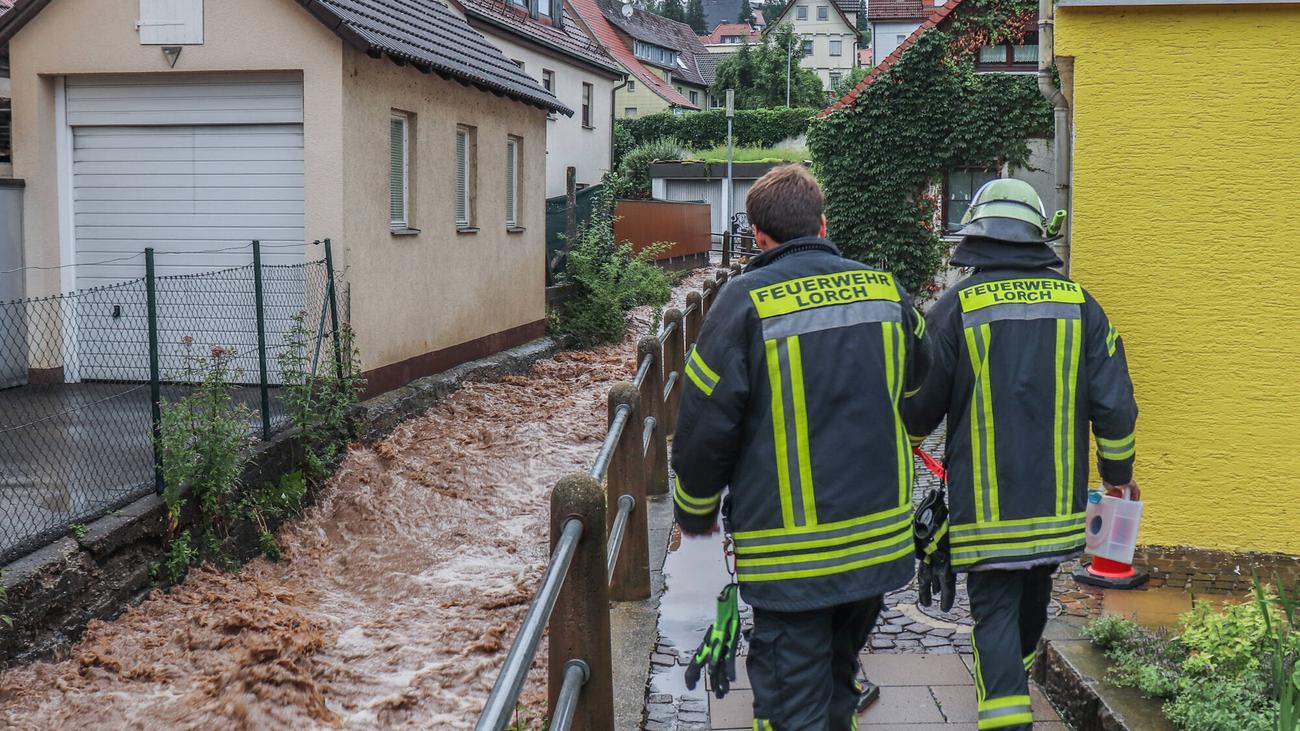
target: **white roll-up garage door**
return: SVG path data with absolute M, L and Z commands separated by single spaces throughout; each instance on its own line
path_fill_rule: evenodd
M 261 241 L 264 266 L 293 265 L 304 262 L 303 90 L 299 78 L 276 75 L 178 76 L 69 78 L 67 85 L 67 110 L 73 138 L 72 177 L 77 289 L 111 287 L 106 292 L 78 300 L 76 356 L 78 379 L 137 380 L 148 375 L 140 369 L 144 311 L 135 305 L 139 287 L 121 286 L 120 305 L 112 299 L 113 285 L 144 276 L 143 249 L 155 249 L 157 276 L 197 275 L 218 270 L 232 270 L 223 275 L 168 280 L 159 289 L 160 343 L 171 346 L 187 335 L 200 347 L 219 345 L 249 351 L 255 344 L 250 241 Z M 281 269 L 268 278 L 268 335 L 274 345 L 290 327 L 287 315 L 302 308 L 303 288 Z M 164 347 L 164 372 L 179 368 L 174 347 Z

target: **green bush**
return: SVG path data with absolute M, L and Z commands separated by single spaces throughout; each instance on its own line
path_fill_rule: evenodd
M 627 313 L 636 306 L 649 305 L 658 311 L 666 305 L 672 293 L 668 275 L 651 261 L 658 251 L 653 248 L 634 254 L 629 243 L 616 241 L 613 232 L 612 197 L 604 196 L 594 205 L 591 220 L 579 229 L 577 239 L 568 254 L 568 262 L 561 283 L 573 285 L 571 294 L 552 315 L 550 322 L 552 333 L 569 338 L 577 347 L 588 347 L 603 343 L 618 342 L 627 332 Z
M 613 198 L 647 199 L 651 197 L 651 183 L 649 167 L 653 162 L 667 160 L 678 160 L 687 156 L 688 152 L 678 140 L 666 137 L 644 143 L 630 150 L 623 156 L 616 175 L 610 179 Z
M 663 112 L 634 119 L 617 120 L 615 136 L 617 141 L 620 128 L 628 133 L 630 147 L 663 138 L 672 138 L 691 149 L 707 149 L 727 144 L 727 122 L 724 110 L 679 113 Z M 790 139 L 802 137 L 807 131 L 810 121 L 819 110 L 808 108 L 777 108 L 767 109 L 736 110 L 733 122 L 733 136 L 735 146 L 771 147 Z
M 1114 664 L 1106 679 L 1119 687 L 1134 687 L 1147 696 L 1163 700 L 1163 714 L 1182 731 L 1296 731 L 1295 701 L 1300 683 L 1296 668 L 1300 653 L 1300 636 L 1292 630 L 1297 617 L 1294 596 L 1259 588 L 1255 602 L 1237 604 L 1219 610 L 1201 601 L 1180 618 L 1178 631 L 1143 628 L 1126 619 L 1105 616 L 1086 627 L 1085 634 Z

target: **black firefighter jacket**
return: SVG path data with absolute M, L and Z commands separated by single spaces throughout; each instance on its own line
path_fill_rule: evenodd
M 1085 543 L 1084 517 L 1088 476 L 1089 423 L 1095 433 L 1101 477 L 1112 485 L 1130 481 L 1135 452 L 1136 406 L 1122 339 L 1097 302 L 1082 287 L 1049 268 L 1061 263 L 1046 245 L 1008 244 L 981 239 L 966 239 L 954 253 L 952 265 L 976 267 L 974 274 L 946 293 L 926 316 L 931 359 L 927 380 L 904 409 L 910 435 L 916 444 L 947 416 L 946 464 L 949 476 L 950 536 L 953 564 L 957 571 L 1023 567 L 1057 562 L 1079 553 Z
M 687 532 L 701 532 L 713 525 L 724 488 L 730 487 L 730 525 L 735 543 L 737 576 L 747 603 L 777 612 L 823 608 L 885 593 L 906 584 L 914 573 L 910 527 L 913 463 L 900 409 L 904 394 L 921 380 L 923 321 L 891 274 L 842 258 L 832 243 L 818 238 L 795 239 L 754 259 L 745 273 L 726 284 L 704 322 L 698 342 L 687 359 L 683 394 L 673 444 L 675 517 Z

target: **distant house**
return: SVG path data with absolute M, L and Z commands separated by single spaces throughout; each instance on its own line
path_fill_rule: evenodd
M 859 34 L 857 28 L 858 0 L 792 0 L 776 18 L 772 19 L 765 32 L 769 32 L 784 23 L 790 24 L 803 43 L 803 57 L 800 62 L 801 67 L 813 70 L 820 76 L 825 87 L 832 88 L 857 66 Z
M 873 53 L 869 66 L 875 66 L 879 64 L 899 47 L 930 15 L 936 8 L 944 5 L 944 0 L 870 0 L 867 5 L 867 20 L 871 35 L 871 42 Z
M 721 24 L 731 24 L 739 22 L 741 15 L 742 3 L 749 3 L 749 0 L 702 0 L 705 17 L 705 27 L 711 31 Z M 761 12 L 757 8 L 753 9 L 756 19 Z
M 571 116 L 552 114 L 548 123 L 545 191 L 537 191 L 548 198 L 565 194 L 567 167 L 575 167 L 578 185 L 597 184 L 610 166 L 614 101 L 614 88 L 624 79 L 624 71 L 595 38 L 570 6 L 562 0 L 454 0 L 452 7 L 459 10 L 473 27 L 484 35 L 524 71 L 576 113 Z
M 164 4 L 98 0 L 91 14 L 83 1 L 19 0 L 0 20 L 0 45 L 8 44 L 11 59 L 15 175 L 26 180 L 22 227 L 27 296 L 42 296 L 136 279 L 144 274 L 142 250 L 157 249 L 160 276 L 248 265 L 250 240 L 262 240 L 268 266 L 320 258 L 316 239 L 333 238 L 337 268 L 344 273 L 363 367 L 374 393 L 470 359 L 544 334 L 544 200 L 548 115 L 574 113 L 454 12 L 437 0 L 315 0 L 171 0 Z M 220 333 L 225 312 L 197 307 L 176 315 L 190 332 Z M 76 371 L 78 351 L 55 347 L 32 357 L 65 378 Z M 101 318 L 110 327 L 129 327 L 128 319 Z
M 698 36 L 689 26 L 646 11 L 632 4 L 625 5 L 617 0 L 572 0 L 577 13 L 588 25 L 594 35 L 630 76 L 627 83 L 615 91 L 615 117 L 632 118 L 670 109 L 697 110 L 707 108 L 709 79 L 704 78 L 698 58 L 709 55 Z
M 724 23 L 719 25 L 709 34 L 700 38 L 708 52 L 715 54 L 728 54 L 733 53 L 746 43 L 753 44 L 761 40 L 761 33 L 746 23 Z

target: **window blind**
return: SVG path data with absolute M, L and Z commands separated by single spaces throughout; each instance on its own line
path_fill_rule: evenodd
M 518 141 L 512 138 L 507 141 L 506 193 L 506 224 L 510 227 L 518 227 Z
M 469 226 L 469 137 L 468 130 L 457 130 L 456 137 L 456 221 L 459 226 Z
M 393 227 L 405 228 L 408 224 L 407 208 L 408 200 L 408 191 L 407 119 L 395 116 L 390 119 L 390 222 Z

